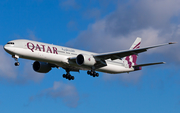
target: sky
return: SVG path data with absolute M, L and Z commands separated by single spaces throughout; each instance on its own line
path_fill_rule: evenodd
M 0 113 L 10 113 L 14 112 L 23 113 L 38 113 L 40 112 L 47 113 L 51 112 L 56 113 L 62 112 L 71 113 L 97 113 L 101 112 L 106 113 L 112 112 L 131 113 L 176 113 L 180 112 L 180 51 L 179 53 L 180 44 L 180 0 L 85 0 L 14 0 L 1 0 L 0 5 Z M 169 42 L 179 42 L 175 45 L 171 45 L 150 50 L 144 53 L 139 54 L 137 64 L 163 61 L 167 64 L 145 67 L 143 67 L 143 70 L 130 73 L 118 74 L 114 74 L 99 73 L 101 76 L 94 78 L 86 74 L 86 71 L 75 72 L 71 72 L 71 75 L 75 76 L 75 81 L 69 81 L 61 77 L 65 72 L 62 68 L 58 69 L 52 69 L 49 73 L 43 74 L 37 73 L 33 71 L 32 66 L 33 61 L 23 59 L 19 59 L 20 64 L 19 68 L 14 66 L 14 61 L 9 54 L 4 51 L 3 47 L 8 41 L 16 39 L 26 39 L 75 48 L 99 53 L 117 51 L 129 49 L 136 37 L 142 37 L 142 47 Z

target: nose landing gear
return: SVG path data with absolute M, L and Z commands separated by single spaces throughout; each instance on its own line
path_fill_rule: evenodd
M 19 56 L 17 55 L 12 55 L 12 58 L 14 58 L 16 62 L 15 61 L 15 66 L 19 66 L 20 64 L 18 61 Z

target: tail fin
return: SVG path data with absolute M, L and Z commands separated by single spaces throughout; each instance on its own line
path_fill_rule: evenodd
M 132 45 L 130 49 L 130 50 L 135 49 L 136 49 L 140 48 L 141 40 L 141 38 L 137 37 L 137 38 L 133 44 Z
M 138 65 L 136 63 L 137 59 L 137 55 L 131 55 L 129 56 L 128 56 L 124 58 L 123 57 L 123 61 L 125 65 L 125 66 L 130 68 L 135 65 Z M 140 48 L 141 40 L 141 38 L 137 37 L 137 38 L 130 48 L 130 50 L 135 49 L 136 49 Z

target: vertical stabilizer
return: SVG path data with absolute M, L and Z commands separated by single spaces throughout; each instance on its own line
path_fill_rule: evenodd
M 127 68 L 131 68 L 132 66 L 137 65 L 136 63 L 137 59 L 137 55 L 131 55 L 126 57 L 123 59 L 123 61 L 124 63 Z M 141 40 L 141 38 L 137 37 L 137 38 L 130 48 L 131 49 L 129 50 L 136 49 L 140 48 Z
M 133 44 L 132 45 L 130 49 L 130 50 L 135 49 L 136 49 L 140 48 L 141 40 L 141 38 L 137 37 L 137 38 Z

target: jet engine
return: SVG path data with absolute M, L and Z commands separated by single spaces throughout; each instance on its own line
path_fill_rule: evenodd
M 33 64 L 33 67 L 34 71 L 41 73 L 48 73 L 51 69 L 51 67 L 48 63 L 44 62 L 35 61 Z
M 76 63 L 79 65 L 92 66 L 96 63 L 96 61 L 92 55 L 79 54 L 76 59 Z

